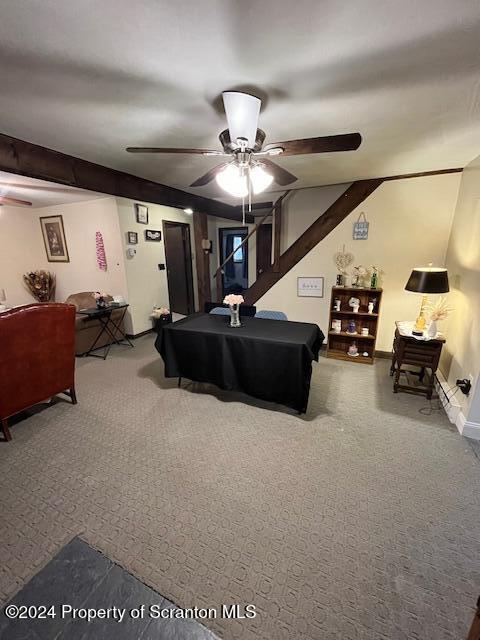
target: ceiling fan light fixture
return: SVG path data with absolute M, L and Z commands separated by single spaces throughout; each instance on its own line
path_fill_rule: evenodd
M 246 175 L 240 167 L 234 163 L 230 163 L 221 171 L 216 176 L 216 181 L 223 190 L 235 197 L 246 197 L 248 194 L 248 187 Z
M 261 164 L 257 164 L 250 169 L 250 178 L 252 185 L 253 192 L 257 194 L 261 193 L 269 187 L 273 181 L 273 176 L 266 172 L 264 168 Z
M 231 141 L 236 141 L 238 137 L 247 139 L 247 147 L 253 149 L 255 145 L 256 141 L 257 128 L 260 110 L 261 101 L 254 96 L 240 92 L 228 91 L 222 94 L 226 114 L 230 137 Z

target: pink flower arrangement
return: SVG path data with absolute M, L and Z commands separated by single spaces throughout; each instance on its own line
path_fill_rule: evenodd
M 244 302 L 244 299 L 242 295 L 230 294 L 224 297 L 223 303 L 228 305 L 231 306 L 238 305 Z

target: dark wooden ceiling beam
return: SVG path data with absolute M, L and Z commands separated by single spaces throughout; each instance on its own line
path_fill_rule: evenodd
M 215 216 L 241 221 L 241 214 L 236 207 L 218 201 L 192 194 L 130 174 L 100 165 L 2 134 L 0 134 L 0 170 L 16 174 L 116 196 L 184 209 L 188 208 Z

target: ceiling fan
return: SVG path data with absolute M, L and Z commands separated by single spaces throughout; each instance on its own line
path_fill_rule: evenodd
M 362 139 L 360 133 L 353 133 L 302 139 L 271 143 L 263 147 L 266 135 L 264 131 L 258 128 L 261 100 L 251 95 L 242 92 L 228 91 L 222 93 L 228 128 L 220 133 L 219 137 L 223 150 L 183 148 L 129 147 L 125 150 L 131 153 L 182 153 L 224 157 L 228 160 L 212 168 L 192 183 L 191 187 L 205 186 L 215 178 L 220 187 L 232 195 L 243 198 L 263 191 L 274 181 L 282 187 L 297 181 L 297 177 L 271 160 L 270 157 L 322 153 L 355 150 L 360 146 Z

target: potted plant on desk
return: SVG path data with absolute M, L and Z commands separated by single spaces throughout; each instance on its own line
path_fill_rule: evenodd
M 155 332 L 159 333 L 164 325 L 172 322 L 172 317 L 171 313 L 169 309 L 165 307 L 154 307 L 150 316 L 153 322 L 153 328 Z

